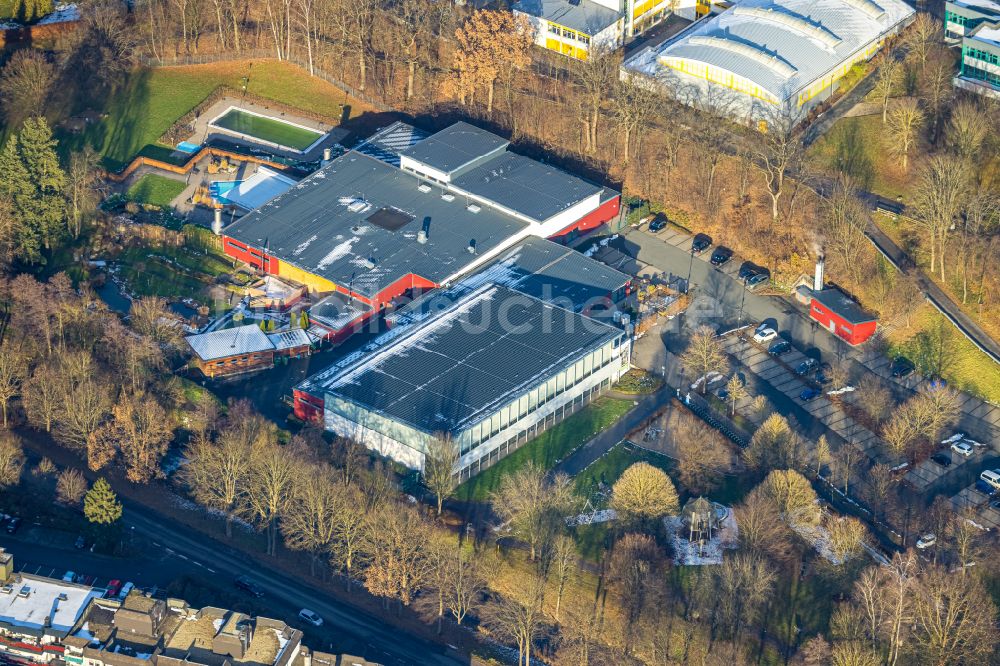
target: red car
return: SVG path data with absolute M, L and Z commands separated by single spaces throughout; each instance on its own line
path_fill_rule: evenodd
M 113 598 L 117 597 L 123 585 L 122 581 L 117 579 L 113 579 L 108 583 L 106 595 L 107 598 Z

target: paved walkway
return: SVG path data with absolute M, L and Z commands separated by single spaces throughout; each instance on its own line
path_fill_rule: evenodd
M 675 394 L 677 390 L 665 384 L 658 392 L 644 396 L 633 396 L 611 392 L 612 397 L 636 400 L 636 406 L 612 426 L 600 433 L 561 462 L 554 468 L 553 472 L 561 472 L 574 476 L 601 457 L 633 431 L 655 416 L 670 400 Z

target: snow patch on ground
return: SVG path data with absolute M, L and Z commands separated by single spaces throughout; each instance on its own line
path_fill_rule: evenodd
M 856 389 L 852 386 L 846 386 L 839 389 L 835 389 L 827 392 L 827 395 L 839 395 L 855 391 Z
M 686 537 L 688 530 L 680 516 L 671 516 L 664 518 L 664 525 L 671 536 L 675 555 L 674 562 L 676 566 L 687 565 L 692 566 L 717 565 L 722 563 L 724 550 L 738 548 L 738 527 L 732 509 L 724 507 L 726 513 L 711 537 L 704 545 L 689 541 Z
M 613 509 L 609 508 L 586 513 L 584 513 L 574 516 L 569 517 L 565 520 L 568 526 L 575 526 L 595 524 L 612 521 L 617 519 L 617 512 Z
M 713 384 L 723 379 L 724 377 L 720 372 L 712 371 L 701 377 L 691 384 L 690 387 L 693 390 L 699 390 L 703 382 L 707 381 L 707 385 L 711 386 Z
M 833 564 L 838 566 L 843 564 L 843 559 L 837 556 L 834 552 L 832 544 L 831 536 L 827 528 L 821 525 L 811 526 L 812 525 L 793 524 L 792 529 L 798 534 L 823 557 Z
M 80 20 L 80 11 L 76 4 L 70 3 L 60 3 L 55 6 L 54 11 L 43 18 L 38 23 L 39 25 L 78 21 Z

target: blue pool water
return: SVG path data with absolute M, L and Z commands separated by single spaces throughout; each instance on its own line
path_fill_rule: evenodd
M 201 148 L 200 144 L 196 144 L 188 141 L 184 141 L 177 144 L 177 149 L 183 152 L 188 153 L 195 153 Z

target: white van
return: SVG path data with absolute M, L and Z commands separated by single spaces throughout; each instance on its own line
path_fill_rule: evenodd
M 980 476 L 981 479 L 996 489 L 1000 490 L 1000 471 L 996 470 L 984 470 Z

